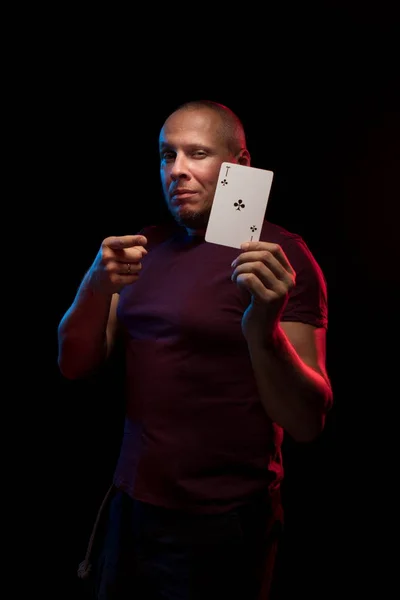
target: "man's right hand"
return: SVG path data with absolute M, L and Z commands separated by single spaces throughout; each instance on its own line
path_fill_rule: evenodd
M 119 293 L 124 286 L 134 283 L 138 278 L 142 267 L 141 260 L 147 254 L 147 250 L 143 247 L 148 243 L 146 237 L 142 235 L 127 235 L 125 236 L 114 236 L 104 239 L 95 260 L 92 265 L 89 272 L 89 278 L 90 284 L 93 288 L 102 293 L 107 294 Z

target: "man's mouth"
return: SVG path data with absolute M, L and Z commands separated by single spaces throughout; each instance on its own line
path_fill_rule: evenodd
M 175 190 L 171 195 L 172 204 L 174 205 L 178 205 L 191 198 L 197 193 L 192 190 L 184 189 L 178 189 L 180 190 Z

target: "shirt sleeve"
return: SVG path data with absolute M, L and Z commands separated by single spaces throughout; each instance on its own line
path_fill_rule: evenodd
M 282 321 L 291 321 L 302 322 L 317 327 L 328 328 L 328 321 L 327 282 L 320 266 L 302 238 L 298 237 L 294 237 L 286 241 L 282 247 L 296 274 L 296 283 L 289 296 L 289 298 L 281 318 Z

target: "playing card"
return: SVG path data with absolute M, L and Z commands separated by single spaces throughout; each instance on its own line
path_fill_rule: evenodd
M 226 162 L 222 163 L 206 232 L 205 241 L 231 247 L 239 248 L 242 243 L 249 241 L 259 241 L 260 234 L 264 219 L 273 178 L 273 171 Z

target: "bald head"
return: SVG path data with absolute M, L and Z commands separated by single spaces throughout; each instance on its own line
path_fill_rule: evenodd
M 228 107 L 210 100 L 197 100 L 187 102 L 179 106 L 170 116 L 171 117 L 182 111 L 186 112 L 205 111 L 211 111 L 217 119 L 213 120 L 216 124 L 216 134 L 234 156 L 238 155 L 240 151 L 246 149 L 246 139 L 243 124 L 235 113 Z

